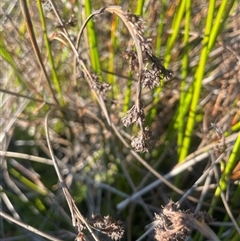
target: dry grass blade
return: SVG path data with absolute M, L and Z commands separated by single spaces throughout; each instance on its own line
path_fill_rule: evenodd
M 46 116 L 45 121 L 45 126 L 46 138 L 48 146 L 52 159 L 59 181 L 70 210 L 72 217 L 72 222 L 73 226 L 77 226 L 78 228 L 78 232 L 81 233 L 84 226 L 86 227 L 95 241 L 99 241 L 100 240 L 96 237 L 91 228 L 85 219 L 79 211 L 76 205 L 75 206 L 75 202 L 71 195 L 65 182 L 58 166 L 58 164 L 54 155 L 51 144 L 49 136 L 48 119 L 48 118 L 52 111 L 49 111 Z
M 22 13 L 23 14 L 26 25 L 32 45 L 34 52 L 39 64 L 41 69 L 43 72 L 48 85 L 47 85 L 50 92 L 55 101 L 55 103 L 59 105 L 58 101 L 54 92 L 51 86 L 51 82 L 49 78 L 44 64 L 42 59 L 41 55 L 35 35 L 33 27 L 26 0 L 21 0 L 20 3 L 21 3 Z
M 10 222 L 11 222 L 26 229 L 27 230 L 28 230 L 33 233 L 35 233 L 35 234 L 45 238 L 52 241 L 61 241 L 63 240 L 54 237 L 43 232 L 42 232 L 39 230 L 35 228 L 30 225 L 18 220 L 15 219 L 17 218 L 14 218 L 7 214 L 1 210 L 0 211 L 0 216 L 1 216 Z

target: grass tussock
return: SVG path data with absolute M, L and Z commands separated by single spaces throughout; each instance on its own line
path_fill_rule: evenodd
M 208 1 L 120 1 L 116 2 L 96 1 L 93 6 L 90 1 L 22 1 L 2 1 L 0 17 L 1 28 L 0 51 L 1 68 L 0 105 L 1 116 L 0 151 L 0 214 L 1 218 L 0 233 L 1 239 L 30 240 L 129 240 L 192 240 L 237 241 L 239 237 L 240 161 L 240 55 L 240 6 L 238 0 Z

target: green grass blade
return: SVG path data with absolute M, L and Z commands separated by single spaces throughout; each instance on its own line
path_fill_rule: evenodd
M 159 36 L 156 41 L 156 48 L 155 46 L 156 51 L 156 55 L 159 56 L 160 54 L 160 52 L 162 44 L 162 39 L 164 26 L 164 22 L 166 11 L 166 0 L 163 0 L 162 3 L 162 8 L 163 8 L 160 14 L 159 23 L 157 31 L 157 36 Z
M 185 7 L 187 0 L 182 0 L 184 1 L 181 1 L 176 13 L 174 16 L 174 17 L 171 30 L 172 30 L 172 33 L 168 40 L 166 48 L 164 63 L 165 67 L 167 68 L 170 62 L 172 55 L 172 50 L 178 36 L 180 30 L 180 26 L 184 15 L 185 9 Z
M 189 117 L 186 125 L 186 129 L 180 154 L 179 159 L 180 163 L 187 156 L 188 152 L 191 142 L 191 138 L 193 130 L 195 124 L 195 120 L 197 109 L 199 99 L 201 91 L 201 87 L 202 81 L 204 74 L 206 63 L 209 51 L 208 48 L 209 37 L 211 32 L 214 14 L 215 6 L 215 0 L 210 0 L 209 3 L 208 14 L 206 22 L 206 26 L 202 49 L 198 68 L 197 69 L 194 78 L 194 87 L 192 99 L 190 109 Z
M 230 201 L 231 204 L 234 204 L 230 206 L 233 211 L 235 209 L 234 205 L 235 205 L 239 202 L 240 198 L 240 183 L 238 183 L 237 186 L 236 190 L 233 195 L 234 195 L 232 199 Z M 236 236 L 236 234 L 239 239 L 239 235 L 236 230 L 237 229 L 232 229 L 231 233 L 230 233 L 227 235 L 225 237 L 223 241 L 226 241 L 233 240 L 237 241 Z M 222 226 L 224 227 L 221 227 L 218 233 L 218 237 L 221 237 L 223 233 L 227 231 L 228 229 L 229 228 Z M 230 220 L 229 216 L 227 215 L 226 214 L 223 221 L 225 222 L 229 222 Z M 238 220 L 235 220 L 238 222 L 238 226 L 240 226 L 240 220 L 238 217 Z
M 144 0 L 138 0 L 137 3 L 137 7 L 135 13 L 137 15 L 142 15 L 143 11 Z
M 188 48 L 189 42 L 189 36 L 191 17 L 191 1 L 187 1 L 186 6 L 185 25 L 185 30 L 183 40 L 184 46 L 184 53 L 182 63 L 182 78 L 180 96 L 179 114 L 177 118 L 178 132 L 178 136 L 177 143 L 179 148 L 178 150 L 179 154 L 180 152 L 184 135 L 185 122 L 184 119 L 187 105 L 186 104 L 186 95 L 185 91 L 186 79 L 188 75 L 189 63 L 189 56 L 188 58 L 189 52 L 189 46 Z
M 21 83 L 25 85 L 25 82 L 22 80 L 20 72 L 21 72 L 17 66 L 17 65 L 12 56 L 8 51 L 6 46 L 5 45 L 3 41 L 3 38 L 0 38 L 0 55 L 2 58 L 4 60 L 10 65 L 16 75 L 16 79 Z
M 236 124 L 232 126 L 231 130 L 234 132 L 240 131 L 240 122 L 237 122 Z
M 94 71 L 99 74 L 101 73 L 100 69 L 100 65 L 99 54 L 97 46 L 97 40 L 95 31 L 94 26 L 92 19 L 89 20 L 87 27 L 88 37 L 90 52 L 90 58 L 93 71 Z M 91 1 L 87 0 L 86 2 L 85 0 L 85 11 L 87 16 L 91 15 L 92 13 L 91 5 Z
M 51 50 L 51 48 L 47 34 L 47 30 L 46 26 L 45 19 L 42 7 L 42 5 L 41 1 L 37 1 L 38 5 L 39 15 L 40 13 L 40 18 L 42 26 L 43 33 L 46 46 L 48 57 L 51 68 L 52 79 L 55 89 L 56 93 L 58 94 L 59 102 L 61 106 L 64 106 L 65 104 L 62 93 L 55 66 L 54 61 Z
M 229 182 L 229 177 L 236 165 L 239 161 L 240 153 L 240 134 L 239 134 L 232 151 L 223 173 L 219 182 L 219 185 L 215 192 L 214 197 L 212 201 L 212 208 L 213 206 L 214 207 L 220 198 L 221 192 L 222 192 L 226 191 L 227 187 L 227 183 Z M 213 208 L 210 211 L 211 214 L 213 212 Z
M 216 16 L 216 18 L 212 28 L 211 33 L 209 40 L 208 47 L 209 51 L 211 50 L 215 43 L 218 35 L 221 29 L 223 28 L 225 20 L 228 18 L 230 10 L 232 9 L 233 5 L 236 1 L 234 0 L 228 1 L 230 0 L 222 0 L 221 3 L 220 7 Z
M 48 192 L 47 190 L 43 188 L 38 186 L 34 183 L 25 177 L 16 170 L 14 168 L 10 168 L 9 172 L 16 178 L 25 186 L 31 190 L 36 191 L 34 192 L 41 194 L 39 195 L 47 196 Z
M 191 137 L 195 122 L 195 120 L 199 98 L 201 91 L 201 84 L 204 74 L 205 67 L 208 55 L 215 43 L 220 30 L 228 16 L 231 9 L 233 5 L 234 0 L 230 2 L 227 8 L 226 7 L 228 1 L 222 1 L 215 20 L 214 25 L 213 24 L 213 19 L 215 7 L 215 1 L 210 1 L 209 5 L 209 9 L 207 18 L 205 34 L 203 42 L 203 46 L 201 54 L 200 59 L 199 65 L 195 75 L 194 84 L 193 97 L 191 103 L 190 112 L 186 127 L 185 135 L 182 146 L 179 159 L 180 162 L 187 156 L 191 141 Z
M 184 15 L 185 10 L 186 0 L 182 0 L 180 4 L 175 15 L 172 23 L 172 28 L 171 26 L 172 33 L 167 42 L 164 61 L 164 66 L 167 68 L 171 59 L 172 55 L 172 50 L 175 42 L 176 42 L 178 34 L 179 34 L 181 22 Z M 159 100 L 159 97 L 158 97 L 162 90 L 162 86 L 159 86 L 154 93 L 153 106 L 156 106 Z M 150 110 L 148 121 L 154 119 L 157 111 L 156 108 L 154 108 Z M 162 31 L 162 27 L 158 27 L 160 28 L 159 31 Z M 160 41 L 158 44 L 159 44 L 162 42 Z M 160 20 L 161 22 L 161 17 Z

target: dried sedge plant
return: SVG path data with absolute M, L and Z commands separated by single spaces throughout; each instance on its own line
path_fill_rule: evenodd
M 83 61 L 79 56 L 78 49 L 82 33 L 88 22 L 92 17 L 98 14 L 101 14 L 106 11 L 118 15 L 125 24 L 133 39 L 134 43 L 131 50 L 124 52 L 123 57 L 129 61 L 130 68 L 137 77 L 138 78 L 137 91 L 135 99 L 135 103 L 122 120 L 123 126 L 129 126 L 136 123 L 141 127 L 137 137 L 132 137 L 131 146 L 138 152 L 148 152 L 148 140 L 150 139 L 151 133 L 148 127 L 144 127 L 145 115 L 141 101 L 141 88 L 147 88 L 152 89 L 158 86 L 160 82 L 163 78 L 171 78 L 172 72 L 164 68 L 160 59 L 158 59 L 152 52 L 151 43 L 152 39 L 143 37 L 144 28 L 143 25 L 143 21 L 140 17 L 128 12 L 124 11 L 118 6 L 112 6 L 100 9 L 89 16 L 83 25 L 78 35 L 76 46 L 74 45 L 68 33 L 67 29 L 68 23 L 73 24 L 74 22 L 73 18 L 65 24 L 62 20 L 53 1 L 42 1 L 42 6 L 45 11 L 54 14 L 59 23 L 58 29 L 57 38 L 62 37 L 69 42 L 70 45 L 75 54 L 77 60 L 81 67 L 81 69 L 84 73 L 89 85 L 94 92 L 107 120 L 109 125 L 111 125 L 111 121 L 108 114 L 104 101 L 106 93 L 111 87 L 108 83 L 100 82 L 97 75 L 90 72 Z M 57 165 L 57 163 L 51 150 L 51 147 L 48 135 L 47 118 L 46 119 L 46 129 L 48 144 L 59 180 L 62 184 L 63 191 L 72 214 L 73 225 L 78 227 L 78 240 L 86 240 L 82 231 L 86 227 L 96 241 L 98 239 L 91 230 L 94 229 L 106 234 L 114 240 L 118 240 L 122 237 L 124 232 L 119 222 L 114 222 L 111 218 L 107 217 L 102 218 L 100 215 L 93 216 L 91 220 L 87 221 L 81 214 L 77 208 L 64 181 Z M 29 31 L 30 35 L 33 37 L 30 17 L 26 19 L 27 26 L 30 26 Z M 23 13 L 26 15 L 28 11 L 26 6 L 26 2 L 22 0 L 22 5 Z M 41 66 L 41 58 L 39 58 L 39 51 L 35 51 L 37 55 Z M 37 44 L 33 41 L 33 46 L 38 50 Z
M 214 143 L 215 141 L 214 150 L 217 157 L 218 157 L 226 150 L 227 146 L 226 146 L 224 134 L 222 129 L 215 124 L 213 123 L 211 123 L 211 126 L 214 131 L 214 133 L 212 137 L 211 138 Z
M 73 198 L 71 195 L 69 190 L 60 171 L 59 167 L 53 152 L 50 141 L 48 123 L 48 118 L 52 111 L 49 111 L 46 117 L 45 121 L 45 125 L 46 137 L 48 146 L 53 163 L 65 197 L 67 201 L 71 213 L 72 219 L 72 224 L 78 228 L 78 234 L 75 240 L 78 241 L 82 241 L 86 240 L 84 233 L 82 231 L 85 229 L 87 229 L 94 240 L 97 241 L 99 240 L 93 231 L 96 230 L 108 236 L 113 240 L 119 240 L 123 237 L 124 233 L 123 225 L 121 221 L 114 221 L 110 216 L 103 217 L 99 214 L 95 215 L 92 215 L 91 219 L 86 219 L 81 213 L 77 207 Z
M 96 11 L 89 16 L 83 25 L 79 33 L 77 40 L 76 48 L 78 48 L 83 30 L 90 19 L 97 14 L 101 14 L 106 11 L 117 15 L 123 21 L 132 37 L 134 43 L 131 49 L 123 52 L 122 57 L 128 61 L 131 71 L 135 74 L 138 79 L 137 84 L 137 88 L 134 105 L 127 111 L 126 115 L 122 119 L 122 123 L 126 128 L 135 123 L 139 125 L 140 129 L 137 137 L 133 136 L 131 144 L 136 152 L 148 152 L 148 140 L 149 142 L 151 132 L 148 127 L 144 127 L 145 115 L 141 98 L 141 92 L 142 88 L 147 88 L 152 89 L 158 86 L 163 78 L 169 79 L 172 75 L 172 71 L 164 68 L 161 60 L 152 53 L 152 38 L 144 38 L 144 29 L 143 20 L 139 17 L 129 12 L 124 11 L 118 6 L 109 6 Z M 106 92 L 111 87 L 107 84 L 99 81 L 96 75 L 88 73 L 87 69 L 84 64 L 80 61 L 84 71 L 90 83 L 91 88 L 96 91 L 99 99 L 102 97 L 102 92 Z M 106 108 L 103 103 L 99 101 L 99 102 L 110 125 L 112 124 L 107 113 Z
M 67 201 L 71 213 L 72 219 L 72 224 L 78 228 L 78 234 L 75 240 L 87 240 L 82 230 L 87 229 L 94 240 L 97 241 L 99 240 L 93 231 L 96 230 L 108 236 L 113 240 L 117 240 L 121 239 L 124 233 L 121 221 L 114 221 L 111 217 L 107 216 L 103 218 L 99 215 L 92 216 L 91 220 L 87 220 L 81 213 L 78 209 L 61 173 L 57 162 L 52 149 L 49 136 L 48 119 L 49 116 L 52 111 L 49 111 L 46 117 L 45 122 L 45 127 L 47 143 L 54 166 L 65 197 Z M 42 3 L 45 10 L 46 11 L 54 13 L 59 22 L 59 27 L 58 35 L 63 37 L 67 40 L 74 51 L 85 75 L 88 81 L 89 86 L 93 89 L 98 99 L 100 106 L 105 110 L 105 114 L 110 124 L 111 124 L 106 108 L 104 104 L 104 96 L 106 92 L 110 87 L 108 84 L 100 82 L 97 75 L 90 73 L 84 63 L 80 58 L 78 54 L 77 50 L 71 40 L 66 28 L 68 24 L 63 23 L 57 11 L 55 4 L 51 1 L 44 1 L 40 3 Z M 27 5 L 26 1 L 21 0 L 21 7 L 22 11 L 35 54 L 42 69 L 49 83 L 50 81 L 43 65 L 43 63 L 34 33 L 31 19 Z M 72 24 L 73 20 L 67 22 Z M 55 103 L 58 103 L 57 98 Z
M 170 241 L 174 240 L 179 241 L 184 240 L 193 230 L 197 230 L 205 236 L 211 240 L 215 241 L 219 241 L 218 237 L 214 233 L 208 226 L 208 224 L 214 221 L 210 215 L 204 212 L 198 211 L 200 212 L 193 213 L 189 211 L 183 211 L 179 209 L 179 204 L 172 201 L 170 201 L 166 206 L 162 208 L 162 212 L 159 214 L 155 214 L 155 220 L 153 223 L 155 227 L 155 236 L 154 236 L 157 241 Z
M 113 240 L 118 240 L 122 238 L 124 233 L 123 225 L 121 221 L 114 221 L 109 215 L 103 217 L 99 214 L 96 215 L 92 215 L 91 219 L 88 221 L 91 226 L 96 230 L 97 230 L 102 233 L 107 235 L 108 236 Z
M 164 79 L 170 79 L 173 73 L 164 67 L 161 59 L 154 55 L 152 49 L 152 38 L 144 38 L 144 26 L 143 21 L 140 17 L 128 12 L 124 11 L 118 6 L 111 6 L 100 9 L 89 16 L 83 25 L 78 35 L 76 44 L 74 45 L 67 31 L 67 26 L 74 24 L 74 17 L 65 23 L 63 23 L 53 2 L 49 1 L 42 1 L 44 10 L 54 13 L 59 23 L 57 38 L 62 38 L 68 41 L 83 72 L 89 85 L 94 92 L 107 120 L 109 125 L 111 125 L 111 121 L 107 110 L 104 101 L 107 91 L 112 87 L 108 84 L 100 81 L 98 76 L 87 68 L 84 62 L 80 57 L 78 52 L 78 48 L 82 34 L 89 20 L 96 15 L 108 12 L 115 14 L 123 21 L 132 37 L 134 42 L 133 46 L 121 55 L 129 64 L 130 70 L 134 73 L 137 78 L 137 88 L 134 105 L 130 108 L 122 119 L 122 123 L 126 128 L 136 123 L 140 128 L 138 135 L 132 137 L 131 146 L 138 152 L 148 152 L 149 149 L 148 144 L 151 134 L 150 128 L 144 125 L 145 119 L 144 106 L 141 99 L 141 92 L 143 88 L 153 89 L 159 86 L 160 82 Z M 155 239 L 160 241 L 180 240 L 184 240 L 193 230 L 197 230 L 211 240 L 220 241 L 217 237 L 207 225 L 214 220 L 208 214 L 201 212 L 182 211 L 177 203 L 170 201 L 162 210 L 161 214 L 155 214 L 155 220 L 153 224 L 155 228 Z M 77 208 L 60 172 L 51 147 L 48 132 L 47 114 L 46 123 L 46 134 L 49 148 L 56 171 L 71 212 L 73 226 L 78 226 L 78 232 L 77 241 L 84 241 L 86 238 L 82 231 L 87 228 L 94 240 L 99 240 L 92 230 L 95 230 L 107 235 L 113 240 L 118 240 L 123 237 L 124 231 L 121 221 L 115 221 L 109 216 L 102 217 L 100 214 L 94 215 L 89 219 L 84 218 Z M 34 36 L 30 18 L 26 5 L 26 1 L 21 1 L 24 14 L 34 50 L 40 65 L 47 80 L 50 82 L 45 71 L 38 47 Z M 224 136 L 222 130 L 215 126 L 213 126 L 216 132 L 214 139 L 216 143 L 215 149 L 217 157 L 226 149 Z M 59 101 L 55 99 L 56 104 Z
M 140 152 L 148 152 L 148 142 L 150 138 L 151 133 L 148 127 L 144 127 L 145 115 L 142 102 L 141 101 L 141 88 L 147 88 L 152 89 L 157 87 L 163 78 L 169 79 L 172 75 L 172 71 L 165 69 L 163 65 L 161 60 L 153 54 L 152 49 L 152 38 L 144 38 L 144 30 L 143 21 L 140 17 L 133 14 L 129 12 L 125 12 L 124 16 L 127 20 L 130 27 L 128 28 L 135 41 L 135 46 L 132 46 L 132 49 L 125 51 L 122 55 L 124 59 L 128 61 L 131 70 L 138 78 L 138 85 L 135 103 L 122 119 L 123 125 L 127 127 L 135 123 L 136 123 L 140 126 L 140 130 L 137 137 L 133 136 L 131 144 L 135 151 Z
M 132 37 L 134 44 L 131 49 L 123 53 L 123 57 L 129 62 L 130 70 L 135 74 L 138 79 L 137 84 L 137 89 L 135 99 L 135 103 L 122 120 L 123 125 L 127 127 L 136 123 L 140 128 L 138 135 L 132 137 L 131 146 L 138 152 L 148 152 L 148 142 L 151 136 L 151 132 L 148 127 L 144 126 L 145 115 L 141 98 L 141 92 L 142 88 L 147 88 L 152 89 L 158 86 L 163 78 L 169 79 L 172 75 L 172 71 L 165 69 L 161 60 L 153 54 L 151 45 L 152 39 L 143 37 L 144 30 L 143 21 L 140 17 L 128 12 L 124 11 L 118 6 L 109 6 L 96 11 L 88 17 L 79 32 L 75 46 L 73 43 L 67 29 L 68 25 L 74 24 L 74 17 L 64 24 L 53 1 L 48 1 L 42 1 L 44 10 L 51 13 L 59 23 L 56 38 L 61 41 L 67 40 L 75 55 L 75 59 L 79 64 L 83 72 L 90 87 L 94 92 L 100 106 L 101 107 L 109 125 L 111 125 L 111 121 L 104 102 L 106 93 L 111 87 L 109 84 L 100 81 L 98 76 L 90 71 L 80 57 L 78 50 L 82 33 L 88 22 L 93 16 L 107 12 L 117 15 L 123 21 Z M 118 240 L 122 238 L 124 233 L 123 227 L 121 222 L 112 220 L 109 216 L 103 217 L 100 214 L 94 215 L 89 220 L 84 218 L 76 206 L 74 200 L 71 195 L 60 172 L 59 168 L 51 147 L 48 128 L 48 120 L 49 112 L 46 118 L 45 125 L 46 134 L 48 145 L 55 169 L 60 182 L 71 213 L 73 226 L 77 226 L 78 230 L 77 241 L 87 240 L 82 230 L 87 229 L 94 240 L 99 240 L 92 230 L 96 230 L 108 236 L 113 240 Z M 43 65 L 34 35 L 30 17 L 26 3 L 26 1 L 21 1 L 22 11 L 23 12 L 34 50 L 40 65 L 44 71 Z M 44 74 L 48 80 L 47 73 Z

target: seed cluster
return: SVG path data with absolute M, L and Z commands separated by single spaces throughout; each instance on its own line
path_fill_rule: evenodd
M 97 215 L 92 215 L 91 219 L 89 220 L 89 224 L 95 228 L 96 229 L 107 235 L 113 240 L 119 240 L 123 237 L 124 233 L 124 231 L 123 226 L 121 221 L 115 221 L 109 216 L 105 216 L 103 217 L 99 214 L 95 214 Z
M 211 125 L 213 129 L 214 133 L 211 138 L 214 143 L 215 143 L 214 148 L 215 153 L 218 158 L 224 151 L 225 151 L 227 147 L 225 142 L 225 138 L 223 132 L 223 130 L 216 125 L 212 123 L 211 124 Z
M 134 46 L 129 50 L 123 52 L 122 56 L 127 62 L 128 60 L 130 70 L 139 78 L 139 83 L 140 88 L 147 88 L 152 89 L 158 87 L 160 83 L 164 78 L 167 79 L 171 78 L 173 74 L 171 70 L 166 70 L 162 63 L 162 60 L 155 56 L 152 51 L 152 38 L 146 38 L 143 36 L 144 30 L 143 20 L 140 17 L 128 12 L 125 13 L 126 18 L 129 22 L 133 30 L 131 34 L 135 34 L 141 48 L 143 59 L 143 66 L 141 70 L 139 70 L 140 66 L 139 59 Z M 131 144 L 135 151 L 140 152 L 148 152 L 149 148 L 148 141 L 149 141 L 151 132 L 150 132 L 148 127 L 144 127 L 145 115 L 142 103 L 140 97 L 141 89 L 137 94 L 135 103 L 122 119 L 123 125 L 127 127 L 135 123 L 140 126 L 140 130 L 137 137 L 133 136 Z
M 104 82 L 100 82 L 99 79 L 98 75 L 94 74 L 91 74 L 90 82 L 91 84 L 91 88 L 96 91 L 96 93 L 104 97 L 105 98 L 107 92 L 111 89 L 111 85 L 108 84 Z
M 155 221 L 153 221 L 157 223 L 155 230 L 155 239 L 158 241 L 166 241 L 179 240 L 177 241 L 185 240 L 187 236 L 191 233 L 193 229 L 199 230 L 203 234 L 208 232 L 208 228 L 206 224 L 213 222 L 212 217 L 208 214 L 204 212 L 199 212 L 195 213 L 195 214 L 189 211 L 184 211 L 180 210 L 179 205 L 171 201 L 162 209 L 162 213 L 158 214 L 155 214 Z
M 132 140 L 131 144 L 134 149 L 138 152 L 144 153 L 142 152 L 148 152 L 149 146 L 148 142 L 150 138 L 152 133 L 151 132 L 148 127 L 145 127 L 144 130 L 139 132 L 137 137 L 133 137 Z
M 139 120 L 142 121 L 145 119 L 145 115 L 143 110 L 142 107 L 138 113 L 136 106 L 134 104 L 129 111 L 128 109 L 126 116 L 123 119 L 122 117 L 122 122 L 125 127 L 128 127 Z
M 143 85 L 143 87 L 147 87 L 151 89 L 158 86 L 161 80 L 165 78 L 167 79 L 171 78 L 173 73 L 171 70 L 167 70 L 162 64 L 162 60 L 154 55 L 152 51 L 152 39 L 150 38 L 146 38 L 143 36 L 144 30 L 143 20 L 138 16 L 135 15 L 128 12 L 126 14 L 127 19 L 131 22 L 133 28 L 141 47 L 141 49 L 144 55 L 144 62 L 145 66 L 143 70 L 142 71 L 142 78 L 141 78 Z M 132 48 L 132 49 L 124 52 L 123 57 L 127 60 L 128 60 L 130 65 L 130 69 L 137 74 L 138 69 L 139 65 L 136 53 L 133 47 Z M 153 84 L 149 83 L 152 82 Z

